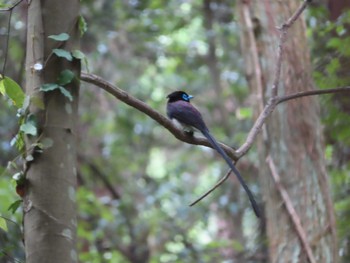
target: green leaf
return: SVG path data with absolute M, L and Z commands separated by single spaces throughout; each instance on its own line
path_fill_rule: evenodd
M 25 134 L 35 136 L 37 135 L 37 128 L 31 123 L 25 123 L 20 126 L 20 130 L 24 132 Z
M 87 30 L 87 24 L 85 19 L 81 14 L 79 17 L 79 22 L 78 20 L 79 26 L 80 36 L 83 36 L 84 34 Z
M 20 131 L 21 131 L 28 135 L 36 136 L 37 134 L 37 130 L 35 116 L 31 114 L 27 117 L 25 124 L 24 122 L 20 127 Z
M 8 231 L 7 224 L 6 225 L 6 220 L 4 218 L 0 217 L 0 228 L 2 228 L 6 233 Z
M 53 53 L 57 55 L 56 56 L 64 58 L 68 60 L 68 61 L 72 61 L 73 59 L 73 58 L 70 52 L 62 49 L 53 49 Z
M 23 147 L 24 149 L 25 142 L 24 144 L 23 132 L 20 132 L 20 130 L 10 142 L 11 147 L 15 146 L 18 151 L 22 151 Z
M 9 206 L 8 211 L 10 211 L 14 214 L 20 205 L 21 205 L 22 201 L 21 199 L 20 199 L 16 201 Z
M 73 98 L 71 94 L 68 90 L 61 86 L 59 86 L 59 89 L 63 95 L 67 97 L 70 101 L 73 101 Z
M 5 77 L 0 80 L 0 93 L 1 93 L 5 96 L 9 97 L 17 108 L 21 108 L 22 107 L 25 96 L 25 95 L 22 89 L 21 88 L 15 81 L 8 77 Z
M 76 59 L 80 59 L 81 60 L 85 58 L 85 54 L 79 50 L 76 50 L 72 51 L 73 58 L 74 56 Z
M 45 92 L 54 90 L 59 88 L 59 85 L 55 83 L 49 83 L 47 84 L 43 84 L 40 88 L 40 90 Z
M 63 70 L 60 74 L 58 78 L 57 83 L 58 85 L 63 86 L 68 84 L 71 83 L 75 75 L 74 74 L 71 70 L 65 69 L 67 70 Z
M 46 137 L 44 138 L 40 141 L 40 145 L 41 147 L 39 148 L 46 149 L 47 149 L 53 146 L 54 142 L 51 138 Z
M 62 33 L 57 35 L 52 35 L 48 36 L 48 38 L 58 41 L 64 41 L 68 40 L 70 36 L 66 33 Z

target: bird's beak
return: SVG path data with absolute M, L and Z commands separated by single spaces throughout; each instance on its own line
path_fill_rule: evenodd
M 188 95 L 188 99 L 190 100 L 191 99 L 195 97 L 191 95 L 190 95 Z

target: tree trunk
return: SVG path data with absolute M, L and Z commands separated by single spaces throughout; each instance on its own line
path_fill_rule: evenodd
M 260 170 L 259 178 L 265 204 L 266 226 L 270 262 L 308 262 L 308 257 L 292 222 L 290 216 L 271 176 L 271 172 L 266 162 L 267 156 L 271 156 L 281 180 L 281 184 L 286 190 L 299 217 L 316 262 L 337 262 L 337 250 L 334 213 L 330 193 L 328 178 L 323 157 L 322 130 L 319 118 L 319 105 L 316 97 L 305 97 L 278 106 L 266 123 L 264 136 L 260 136 L 258 143 Z M 300 1 L 287 0 L 283 1 L 240 1 L 238 5 L 239 19 L 243 29 L 242 39 L 242 50 L 246 60 L 246 70 L 251 89 L 254 94 L 258 94 L 255 105 L 260 105 L 270 95 L 276 66 L 277 48 L 279 32 L 276 28 L 286 21 L 298 7 Z M 313 85 L 306 34 L 306 28 L 304 19 L 300 18 L 288 31 L 287 40 L 283 54 L 283 61 L 281 78 L 279 89 L 280 95 L 293 93 L 313 89 Z M 254 28 L 248 28 L 247 19 L 253 22 Z M 259 81 L 263 88 L 259 90 Z M 258 59 L 254 60 L 255 51 Z
M 27 150 L 31 149 L 34 142 L 52 141 L 52 146 L 40 153 L 34 150 L 32 153 L 34 160 L 26 164 L 27 191 L 24 197 L 24 238 L 27 263 L 53 262 L 78 262 L 76 247 L 76 211 L 75 196 L 76 174 L 76 140 L 75 128 L 77 113 L 79 84 L 76 80 L 64 87 L 73 95 L 73 102 L 70 101 L 57 90 L 43 93 L 38 89 L 45 83 L 55 83 L 60 72 L 66 69 L 73 71 L 76 77 L 79 77 L 80 63 L 77 59 L 70 62 L 53 54 L 52 50 L 56 48 L 68 50 L 79 49 L 78 17 L 79 13 L 79 1 L 31 0 L 29 4 L 28 14 L 26 72 L 26 94 L 31 96 L 30 114 L 34 115 L 37 121 L 38 134 L 36 138 L 27 138 L 26 143 Z M 47 37 L 61 33 L 66 33 L 70 35 L 69 41 L 61 42 L 52 40 Z M 45 109 L 38 108 L 38 99 L 44 101 Z M 42 70 L 37 66 L 44 65 Z

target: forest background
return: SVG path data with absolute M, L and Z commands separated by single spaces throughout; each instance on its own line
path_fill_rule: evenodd
M 81 81 L 76 135 L 77 139 L 77 252 L 80 262 L 268 262 L 268 258 L 280 263 L 271 253 L 276 253 L 270 248 L 273 233 L 269 232 L 269 216 L 263 216 L 262 220 L 256 219 L 238 182 L 232 177 L 210 195 L 193 207 L 188 205 L 211 187 L 228 171 L 225 163 L 209 148 L 183 143 L 149 117 L 118 100 L 95 86 Z M 121 1 L 88 0 L 80 2 L 81 26 L 84 32 L 79 50 L 86 55 L 81 55 L 82 71 L 94 73 L 144 102 L 158 112 L 165 114 L 166 95 L 179 88 L 195 96 L 194 103 L 198 106 L 215 137 L 230 146 L 237 148 L 245 142 L 248 133 L 261 109 L 257 101 L 256 80 L 252 80 L 256 67 L 249 57 L 252 53 L 246 37 L 251 29 L 257 40 L 257 53 L 261 52 L 260 67 L 277 67 L 279 38 L 272 39 L 273 56 L 264 56 L 259 41 L 268 35 L 263 21 L 275 18 L 275 30 L 292 15 L 303 1 L 288 1 L 279 5 L 272 1 L 261 1 L 278 5 L 272 8 L 274 16 L 268 17 L 255 1 L 206 0 L 200 1 Z M 349 87 L 350 23 L 349 1 L 328 0 L 310 4 L 292 27 L 301 30 L 307 37 L 306 46 L 297 46 L 311 64 L 309 71 L 313 84 L 305 83 L 305 90 Z M 322 127 L 315 126 L 322 135 L 323 160 L 328 173 L 329 186 L 326 193 L 331 197 L 336 221 L 337 251 L 339 262 L 350 262 L 350 186 L 350 106 L 349 92 L 317 96 L 320 106 L 317 117 L 322 120 Z M 20 198 L 16 193 L 16 178 L 23 162 L 12 142 L 19 129 L 17 109 L 9 98 L 1 97 L 0 106 L 0 218 L 0 262 L 25 262 L 25 250 L 22 240 L 22 208 L 7 210 Z M 11 11 L 12 18 L 8 28 L 8 12 L 0 12 L 0 62 L 6 63 L 5 74 L 24 87 L 26 50 L 27 6 L 24 1 Z M 265 171 L 268 166 L 257 142 L 252 149 L 240 159 L 237 165 L 263 208 L 267 197 L 260 182 L 272 179 Z M 286 216 L 290 231 L 294 232 L 293 223 L 281 197 L 268 205 L 265 211 Z M 302 41 L 294 31 L 289 31 L 285 41 Z M 269 78 L 262 69 L 263 87 L 267 89 Z M 246 17 L 248 9 L 253 28 L 248 28 Z M 281 160 L 295 159 L 294 155 L 282 155 Z M 287 144 L 296 144 L 297 137 L 291 137 Z M 293 191 L 293 186 L 286 184 L 286 191 Z M 305 190 L 312 192 L 314 185 L 310 184 Z M 317 250 L 313 242 L 317 236 L 310 241 L 311 248 Z M 299 170 L 294 166 L 287 166 L 289 170 Z M 272 183 L 271 191 L 279 192 Z M 288 75 L 288 71 L 282 73 L 282 79 Z M 305 202 L 302 198 L 291 203 Z

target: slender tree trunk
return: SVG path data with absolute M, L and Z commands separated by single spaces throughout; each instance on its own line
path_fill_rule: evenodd
M 305 246 L 302 244 L 279 192 L 271 176 L 271 171 L 266 163 L 266 157 L 271 156 L 281 180 L 281 184 L 286 190 L 297 213 L 316 262 L 337 262 L 337 250 L 334 213 L 330 193 L 328 178 L 323 157 L 322 130 L 319 118 L 319 105 L 316 97 L 306 97 L 278 106 L 266 124 L 264 136 L 260 137 L 258 144 L 260 163 L 260 172 L 259 177 L 265 205 L 266 223 L 270 262 L 308 262 L 309 260 L 305 252 Z M 246 59 L 247 71 L 252 91 L 256 96 L 256 105 L 264 104 L 264 99 L 270 95 L 276 66 L 277 48 L 279 32 L 276 28 L 289 18 L 298 7 L 300 1 L 286 0 L 284 1 L 240 1 L 238 6 L 240 21 L 242 28 L 242 49 Z M 284 49 L 281 81 L 279 87 L 279 94 L 290 94 L 313 88 L 306 34 L 306 28 L 304 19 L 300 18 L 288 32 L 287 41 Z M 253 22 L 254 28 L 247 28 L 247 17 Z M 258 60 L 254 60 L 254 55 L 258 55 Z M 259 81 L 263 89 L 259 90 Z
M 27 149 L 30 149 L 32 144 L 38 141 L 52 141 L 52 146 L 41 153 L 33 151 L 34 160 L 26 164 L 26 177 L 28 181 L 28 186 L 24 201 L 24 238 L 27 263 L 53 262 L 78 262 L 76 247 L 76 211 L 75 196 L 76 174 L 76 141 L 75 126 L 77 114 L 79 82 L 75 80 L 66 87 L 73 96 L 73 102 L 70 101 L 58 91 L 51 91 L 44 94 L 39 90 L 40 86 L 45 83 L 55 83 L 60 72 L 69 68 L 79 78 L 80 63 L 77 59 L 70 62 L 53 54 L 52 49 L 57 48 L 68 50 L 79 49 L 79 34 L 78 29 L 79 1 L 33 0 L 29 2 L 28 17 L 26 70 L 26 94 L 33 97 L 29 112 L 36 117 L 38 129 L 38 137 L 27 138 Z M 48 38 L 48 35 L 66 33 L 71 36 L 67 42 L 59 42 Z M 44 102 L 45 110 L 38 108 L 38 99 Z M 42 71 L 39 65 L 43 65 Z

